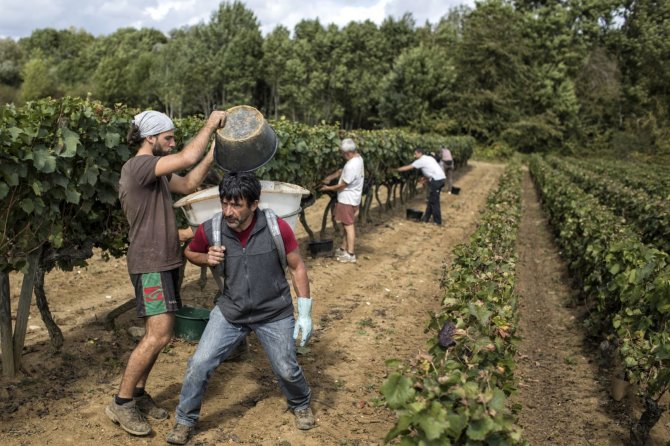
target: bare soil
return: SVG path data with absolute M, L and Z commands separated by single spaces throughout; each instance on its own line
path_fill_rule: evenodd
M 297 233 L 308 268 L 314 303 L 313 316 L 315 331 L 307 353 L 299 357 L 313 392 L 313 406 L 319 427 L 305 433 L 297 430 L 258 341 L 251 335 L 251 350 L 240 359 L 222 364 L 212 376 L 193 445 L 380 445 L 395 421 L 394 414 L 379 405 L 379 389 L 388 372 L 385 361 L 392 358 L 406 360 L 425 350 L 427 313 L 437 310 L 444 291 L 439 289 L 439 278 L 454 246 L 466 240 L 476 227 L 477 219 L 505 166 L 473 161 L 468 167 L 456 172 L 456 184 L 462 188 L 460 195 L 442 194 L 443 228 L 405 220 L 405 208 L 424 209 L 423 193 L 389 211 L 372 210 L 372 222 L 358 229 L 357 264 L 342 264 L 329 257 L 310 258 L 305 233 L 301 227 Z M 36 308 L 32 309 L 20 377 L 12 381 L 0 381 L 0 443 L 4 445 L 108 445 L 164 444 L 174 419 L 152 423 L 155 432 L 146 437 L 132 437 L 108 420 L 103 410 L 116 392 L 126 360 L 136 342 L 127 329 L 142 326 L 132 310 L 118 318 L 115 331 L 106 331 L 102 323 L 107 313 L 133 296 L 124 258 L 105 262 L 95 257 L 87 267 L 70 272 L 52 271 L 45 280 L 51 310 L 66 339 L 61 353 L 51 352 L 47 333 Z M 523 406 L 520 421 L 531 444 L 625 444 L 624 414 L 608 396 L 592 353 L 585 349 L 577 314 L 565 306 L 570 294 L 562 263 L 555 250 L 537 204 L 531 184 L 525 183 L 520 263 L 522 333 L 524 337 L 519 358 L 519 401 Z M 173 411 L 177 403 L 187 359 L 195 349 L 195 344 L 175 338 L 159 357 L 146 388 L 161 405 Z M 201 289 L 199 268 L 188 264 L 182 292 L 184 304 L 210 307 L 217 287 L 211 277 Z M 311 228 L 319 228 L 325 200 L 320 200 L 306 211 Z M 18 275 L 10 276 L 14 315 L 21 281 Z M 547 410 L 558 405 L 567 410 L 563 413 Z M 659 438 L 670 439 L 664 426 Z M 568 340 L 558 345 L 556 338 Z

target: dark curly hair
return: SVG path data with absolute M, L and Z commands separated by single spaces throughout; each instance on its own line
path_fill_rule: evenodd
M 127 134 L 126 140 L 129 147 L 132 148 L 141 145 L 144 138 L 140 136 L 140 130 L 138 126 L 134 124 L 131 124 L 130 128 Z
M 260 199 L 261 189 L 261 184 L 253 172 L 228 172 L 223 178 L 219 185 L 219 196 L 221 201 L 225 200 L 237 201 L 244 198 L 249 206 L 256 201 Z

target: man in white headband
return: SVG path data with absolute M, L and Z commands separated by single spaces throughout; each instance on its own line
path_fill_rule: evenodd
M 179 273 L 183 262 L 171 193 L 188 194 L 194 192 L 202 182 L 213 162 L 214 143 L 203 158 L 212 133 L 225 125 L 226 115 L 224 111 L 213 111 L 202 128 L 181 152 L 171 153 L 175 146 L 173 121 L 166 115 L 156 111 L 144 111 L 134 117 L 127 138 L 129 146 L 137 149 L 135 156 L 129 159 L 122 168 L 119 185 L 119 199 L 130 226 L 127 264 L 137 303 L 137 315 L 145 321 L 145 334 L 130 356 L 117 394 L 105 410 L 109 418 L 133 435 L 148 435 L 152 430 L 145 416 L 157 419 L 167 419 L 168 412 L 158 406 L 144 389 L 149 375 L 159 353 L 171 339 L 176 311 L 182 306 L 179 291 Z M 183 177 L 177 173 L 196 165 Z
M 144 138 L 148 136 L 157 135 L 174 129 L 174 125 L 171 119 L 163 113 L 150 110 L 142 112 L 134 117 L 132 124 L 138 127 L 140 133 L 140 137 Z

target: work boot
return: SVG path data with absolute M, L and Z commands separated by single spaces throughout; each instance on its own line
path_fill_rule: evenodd
M 143 415 L 147 416 L 156 420 L 162 420 L 167 419 L 169 415 L 168 411 L 158 406 L 151 396 L 145 392 L 142 396 L 133 398 L 138 409 Z
M 296 420 L 296 425 L 298 429 L 303 430 L 308 430 L 316 427 L 315 420 L 313 413 L 310 407 L 305 408 L 307 409 L 295 410 L 294 413 Z
M 183 445 L 187 443 L 190 437 L 194 431 L 194 427 L 189 426 L 176 422 L 172 430 L 166 438 L 166 441 L 171 444 Z
M 114 400 L 106 407 L 105 411 L 108 417 L 115 423 L 119 424 L 122 429 L 133 435 L 141 436 L 148 435 L 152 429 L 144 417 L 139 411 L 135 401 L 132 401 L 122 405 L 118 405 Z

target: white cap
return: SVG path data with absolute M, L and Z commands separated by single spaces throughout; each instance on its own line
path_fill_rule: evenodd
M 346 152 L 355 151 L 357 147 L 356 146 L 355 142 L 350 138 L 346 138 L 341 141 L 340 150 L 344 152 Z

